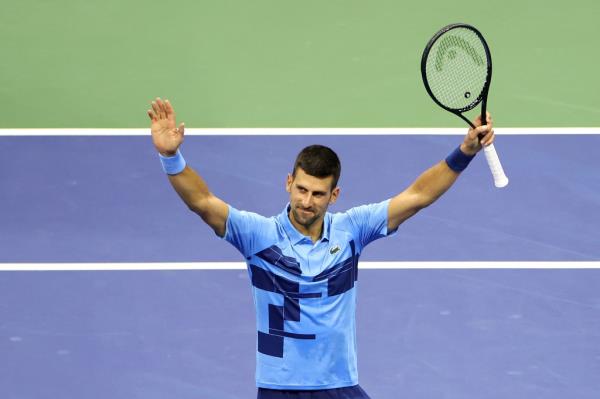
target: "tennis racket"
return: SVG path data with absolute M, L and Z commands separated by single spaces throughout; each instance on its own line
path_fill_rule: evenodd
M 452 24 L 443 28 L 435 34 L 427 44 L 422 56 L 421 65 L 421 71 L 424 84 L 427 91 L 431 97 L 440 107 L 460 117 L 473 128 L 476 128 L 462 113 L 471 110 L 481 103 L 481 122 L 486 121 L 486 109 L 488 93 L 492 74 L 492 62 L 489 48 L 482 35 L 476 28 L 467 24 Z M 493 144 L 483 148 L 486 159 L 492 173 L 496 187 L 505 187 L 508 183 L 508 179 L 505 174 Z

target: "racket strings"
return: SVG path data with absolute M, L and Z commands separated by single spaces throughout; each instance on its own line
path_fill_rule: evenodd
M 456 110 L 465 111 L 474 107 L 479 101 L 486 84 L 488 73 L 488 64 L 484 45 L 475 32 L 466 28 L 458 28 L 450 30 L 439 37 L 431 47 L 426 59 L 426 78 L 432 93 L 437 100 L 446 107 Z

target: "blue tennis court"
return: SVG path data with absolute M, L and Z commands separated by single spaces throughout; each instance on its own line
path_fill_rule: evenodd
M 2 146 L 20 154 L 20 158 L 1 159 L 4 188 L 0 203 L 3 214 L 0 262 L 167 262 L 242 261 L 234 248 L 216 238 L 213 232 L 188 210 L 173 191 L 162 171 L 149 137 L 1 137 Z M 402 226 L 397 237 L 372 243 L 362 260 L 389 261 L 588 261 L 600 259 L 600 247 L 598 239 L 600 192 L 599 161 L 595 152 L 600 142 L 600 135 L 509 135 L 500 137 L 497 145 L 511 178 L 509 188 L 495 189 L 483 156 L 478 156 L 453 187 L 436 203 Z M 189 164 L 201 173 L 214 193 L 236 207 L 269 216 L 280 213 L 288 199 L 283 183 L 297 153 L 303 146 L 317 142 L 330 146 L 339 153 L 342 162 L 341 197 L 331 211 L 341 211 L 360 204 L 381 201 L 402 191 L 424 170 L 440 160 L 463 139 L 459 136 L 416 135 L 367 136 L 188 136 L 182 149 Z
M 5 398 L 250 398 L 255 396 L 254 369 L 256 329 L 248 276 L 236 251 L 223 242 L 180 202 L 161 170 L 149 137 L 47 137 L 0 137 L 0 146 L 20 155 L 10 161 L 0 158 L 2 224 L 0 230 L 0 391 Z M 495 190 L 481 154 L 441 200 L 402 225 L 397 236 L 371 244 L 360 259 L 376 267 L 359 271 L 358 336 L 360 383 L 373 398 L 598 398 L 600 392 L 600 283 L 598 227 L 600 223 L 600 180 L 595 149 L 600 145 L 599 135 L 506 135 L 496 142 L 511 181 L 507 189 Z M 200 172 L 216 194 L 237 207 L 269 215 L 278 214 L 288 201 L 283 184 L 298 149 L 315 142 L 331 146 L 342 158 L 341 198 L 331 211 L 388 198 L 405 188 L 421 171 L 444 157 L 461 140 L 459 136 L 420 135 L 362 136 L 239 136 L 187 136 L 183 151 L 189 164 Z M 19 265 L 39 264 L 40 270 L 55 263 L 80 265 L 76 271 L 19 271 Z M 134 263 L 156 267 L 169 262 L 165 270 L 119 270 L 119 264 Z M 420 268 L 416 262 L 457 262 L 441 268 Z M 173 262 L 192 262 L 198 270 L 177 270 Z M 228 270 L 212 270 L 222 262 L 240 262 Z M 497 261 L 510 262 L 510 268 L 493 268 Z M 391 261 L 393 269 L 376 268 Z M 545 268 L 533 269 L 542 261 Z

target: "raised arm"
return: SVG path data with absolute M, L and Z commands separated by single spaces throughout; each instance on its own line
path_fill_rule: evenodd
M 402 223 L 422 209 L 430 205 L 434 202 L 451 187 L 461 172 L 450 167 L 445 159 L 424 172 L 405 190 L 390 200 L 388 211 L 388 231 L 393 231 Z M 480 116 L 475 119 L 474 124 L 477 128 L 469 130 L 459 150 L 467 157 L 472 157 L 485 146 L 492 144 L 494 140 L 494 134 L 491 116 L 487 112 L 487 124 L 482 126 Z
M 190 209 L 197 214 L 221 237 L 225 235 L 228 207 L 226 203 L 211 193 L 206 183 L 193 169 L 186 165 L 183 170 L 175 174 L 168 174 L 169 181 L 175 190 Z M 178 150 L 184 138 L 184 122 L 176 127 L 175 113 L 173 108 L 168 100 L 163 102 L 159 97 L 152 104 L 152 109 L 147 111 L 149 117 L 151 121 L 151 130 L 153 142 L 158 152 L 164 157 L 171 159 L 180 156 Z

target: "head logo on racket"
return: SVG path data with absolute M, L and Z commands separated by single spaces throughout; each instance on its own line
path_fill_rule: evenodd
M 442 39 L 436 54 L 435 57 L 435 66 L 438 72 L 442 71 L 444 63 L 444 59 L 454 60 L 458 55 L 456 49 L 457 48 L 468 54 L 475 64 L 479 66 L 485 66 L 484 60 L 468 42 L 462 38 L 454 35 L 448 35 Z

